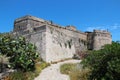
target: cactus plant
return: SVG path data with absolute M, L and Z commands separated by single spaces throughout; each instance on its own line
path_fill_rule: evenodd
M 1 36 L 0 39 L 0 53 L 7 56 L 8 57 L 10 57 L 9 62 L 10 62 L 10 66 L 13 68 L 15 68 L 23 71 L 27 71 L 34 70 L 35 61 L 38 57 L 38 52 L 37 54 L 35 45 L 32 44 L 26 41 L 24 37 L 15 37 L 17 38 L 10 36 L 12 35 L 3 35 L 5 36 Z

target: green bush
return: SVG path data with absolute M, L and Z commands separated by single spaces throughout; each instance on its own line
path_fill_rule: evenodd
M 10 63 L 9 67 L 11 67 L 19 70 L 26 71 L 31 71 L 35 69 L 35 61 L 38 57 L 38 52 L 37 54 L 35 45 L 32 44 L 26 41 L 24 37 L 17 37 L 15 38 L 8 34 L 6 35 L 0 36 L 0 54 L 7 55 L 5 56 L 10 57 L 9 61 Z
M 7 76 L 6 76 L 5 80 L 34 80 L 35 76 L 36 78 L 42 70 L 43 69 L 48 66 L 50 65 L 50 64 L 43 62 L 41 58 L 38 57 L 38 52 L 37 54 L 35 45 L 32 44 L 26 41 L 24 37 L 16 37 L 16 38 L 11 35 L 6 33 L 7 34 L 0 34 L 0 55 L 2 55 L 6 57 L 9 62 L 9 65 L 7 65 L 11 68 L 17 69 L 16 70 L 16 71 L 9 74 L 11 75 Z
M 120 78 L 120 42 L 114 42 L 110 45 L 105 45 L 103 48 L 103 49 L 97 51 L 93 51 L 92 53 L 87 56 L 87 58 L 82 61 L 82 63 L 84 66 L 85 67 L 90 68 L 91 70 L 91 75 L 89 76 L 89 80 L 119 80 Z

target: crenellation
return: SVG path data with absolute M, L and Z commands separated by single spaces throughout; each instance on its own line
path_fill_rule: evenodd
M 107 31 L 103 30 L 95 30 L 92 32 L 82 32 L 76 29 L 75 26 L 70 25 L 65 27 L 56 24 L 51 21 L 47 21 L 33 16 L 28 16 L 30 15 L 20 18 L 16 19 L 14 23 L 14 27 L 13 34 L 19 36 L 21 35 L 26 37 L 28 41 L 32 42 L 33 43 L 37 46 L 38 50 L 40 53 L 40 55 L 44 61 L 48 62 L 52 62 L 62 60 L 68 58 L 72 58 L 74 54 L 78 54 L 79 52 L 89 50 L 87 49 L 94 50 L 102 49 L 100 48 L 106 44 L 111 44 L 112 40 L 111 38 L 111 34 Z

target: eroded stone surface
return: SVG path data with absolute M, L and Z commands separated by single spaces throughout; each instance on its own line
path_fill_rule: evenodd
M 14 23 L 14 28 L 13 33 L 14 35 L 19 36 L 21 35 L 26 37 L 28 41 L 29 41 L 36 45 L 38 50 L 39 53 L 40 51 L 40 55 L 44 61 L 48 62 L 52 62 L 62 60 L 68 58 L 72 58 L 74 54 L 77 54 L 88 49 L 94 50 L 98 50 L 99 49 L 106 44 L 111 44 L 112 40 L 111 38 L 111 34 L 107 31 L 102 30 L 95 30 L 92 32 L 82 32 L 78 30 L 73 26 L 62 27 L 62 26 L 55 24 L 51 21 L 47 21 L 36 17 L 30 16 L 24 16 L 24 17 L 16 19 Z

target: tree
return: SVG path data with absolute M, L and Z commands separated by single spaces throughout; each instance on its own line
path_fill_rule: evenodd
M 24 71 L 28 71 L 36 69 L 34 68 L 35 64 L 35 61 L 38 57 L 38 52 L 37 54 L 35 45 L 32 44 L 26 41 L 24 37 L 16 37 L 16 38 L 9 34 L 4 34 L 6 35 L 0 35 L 0 54 L 5 55 L 8 57 L 10 57 L 9 59 L 10 65 L 7 66 L 20 70 Z
M 88 55 L 88 57 L 83 60 L 82 63 L 84 66 L 85 67 L 89 67 L 91 70 L 91 75 L 89 76 L 89 80 L 119 80 L 120 78 L 120 42 L 113 42 L 110 46 L 110 44 L 104 46 L 103 49 L 97 51 L 93 51 L 92 53 Z

